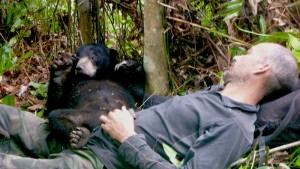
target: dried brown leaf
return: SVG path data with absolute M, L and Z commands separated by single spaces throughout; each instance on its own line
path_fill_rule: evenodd
M 258 2 L 259 4 L 260 0 L 248 0 L 249 4 L 250 4 L 251 10 L 254 16 L 256 16 L 257 12 Z
M 31 106 L 27 108 L 28 110 L 32 111 L 36 111 L 44 108 L 44 105 L 42 104 L 37 104 L 32 106 Z
M 19 87 L 15 86 L 12 86 L 8 84 L 1 84 L 0 86 L 1 90 L 3 90 L 5 92 L 10 93 L 14 93 L 18 91 Z

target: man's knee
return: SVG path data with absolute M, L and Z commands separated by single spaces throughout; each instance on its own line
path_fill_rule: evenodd
M 62 161 L 66 168 L 77 169 L 86 168 L 93 169 L 93 168 L 97 169 L 101 169 L 104 167 L 100 160 L 97 157 L 91 150 L 87 149 L 83 149 L 73 150 L 67 149 L 58 154 L 52 155 L 48 158 L 52 159 L 56 159 Z

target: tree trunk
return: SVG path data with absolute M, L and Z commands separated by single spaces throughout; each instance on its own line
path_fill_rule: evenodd
M 91 11 L 91 4 L 90 0 L 78 0 L 78 19 L 80 32 L 79 32 L 81 36 L 79 37 L 83 38 L 81 40 L 83 44 L 91 43 L 94 42 L 93 37 L 93 28 L 92 19 L 90 15 Z
M 163 95 L 168 92 L 168 77 L 167 54 L 166 50 L 164 29 L 162 24 L 163 22 L 163 7 L 158 4 L 156 0 L 145 0 L 144 11 L 144 61 L 143 59 L 144 64 L 144 68 L 146 72 L 147 83 L 146 84 L 146 92 L 150 93 Z

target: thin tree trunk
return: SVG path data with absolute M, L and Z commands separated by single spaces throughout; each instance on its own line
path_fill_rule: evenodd
M 93 30 L 92 19 L 90 15 L 91 11 L 91 7 L 90 0 L 78 0 L 78 19 L 80 32 L 79 32 L 82 38 L 82 43 L 85 44 L 94 42 L 93 37 L 93 33 L 92 35 Z
M 144 64 L 144 68 L 146 72 L 147 81 L 146 88 L 147 93 L 151 93 L 163 95 L 167 93 L 168 89 L 168 76 L 167 55 L 165 41 L 164 29 L 162 24 L 163 22 L 163 7 L 158 4 L 156 0 L 145 0 L 144 11 L 144 61 L 143 59 Z

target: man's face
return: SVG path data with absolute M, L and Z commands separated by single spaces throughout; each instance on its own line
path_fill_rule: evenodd
M 235 56 L 232 61 L 231 64 L 231 66 L 225 71 L 224 72 L 223 77 L 225 85 L 228 83 L 240 83 L 245 81 L 250 78 L 250 77 L 253 73 L 253 72 L 256 67 L 258 63 L 258 60 L 261 55 L 262 54 L 258 53 L 259 50 L 255 47 L 254 47 L 250 49 L 246 55 Z

